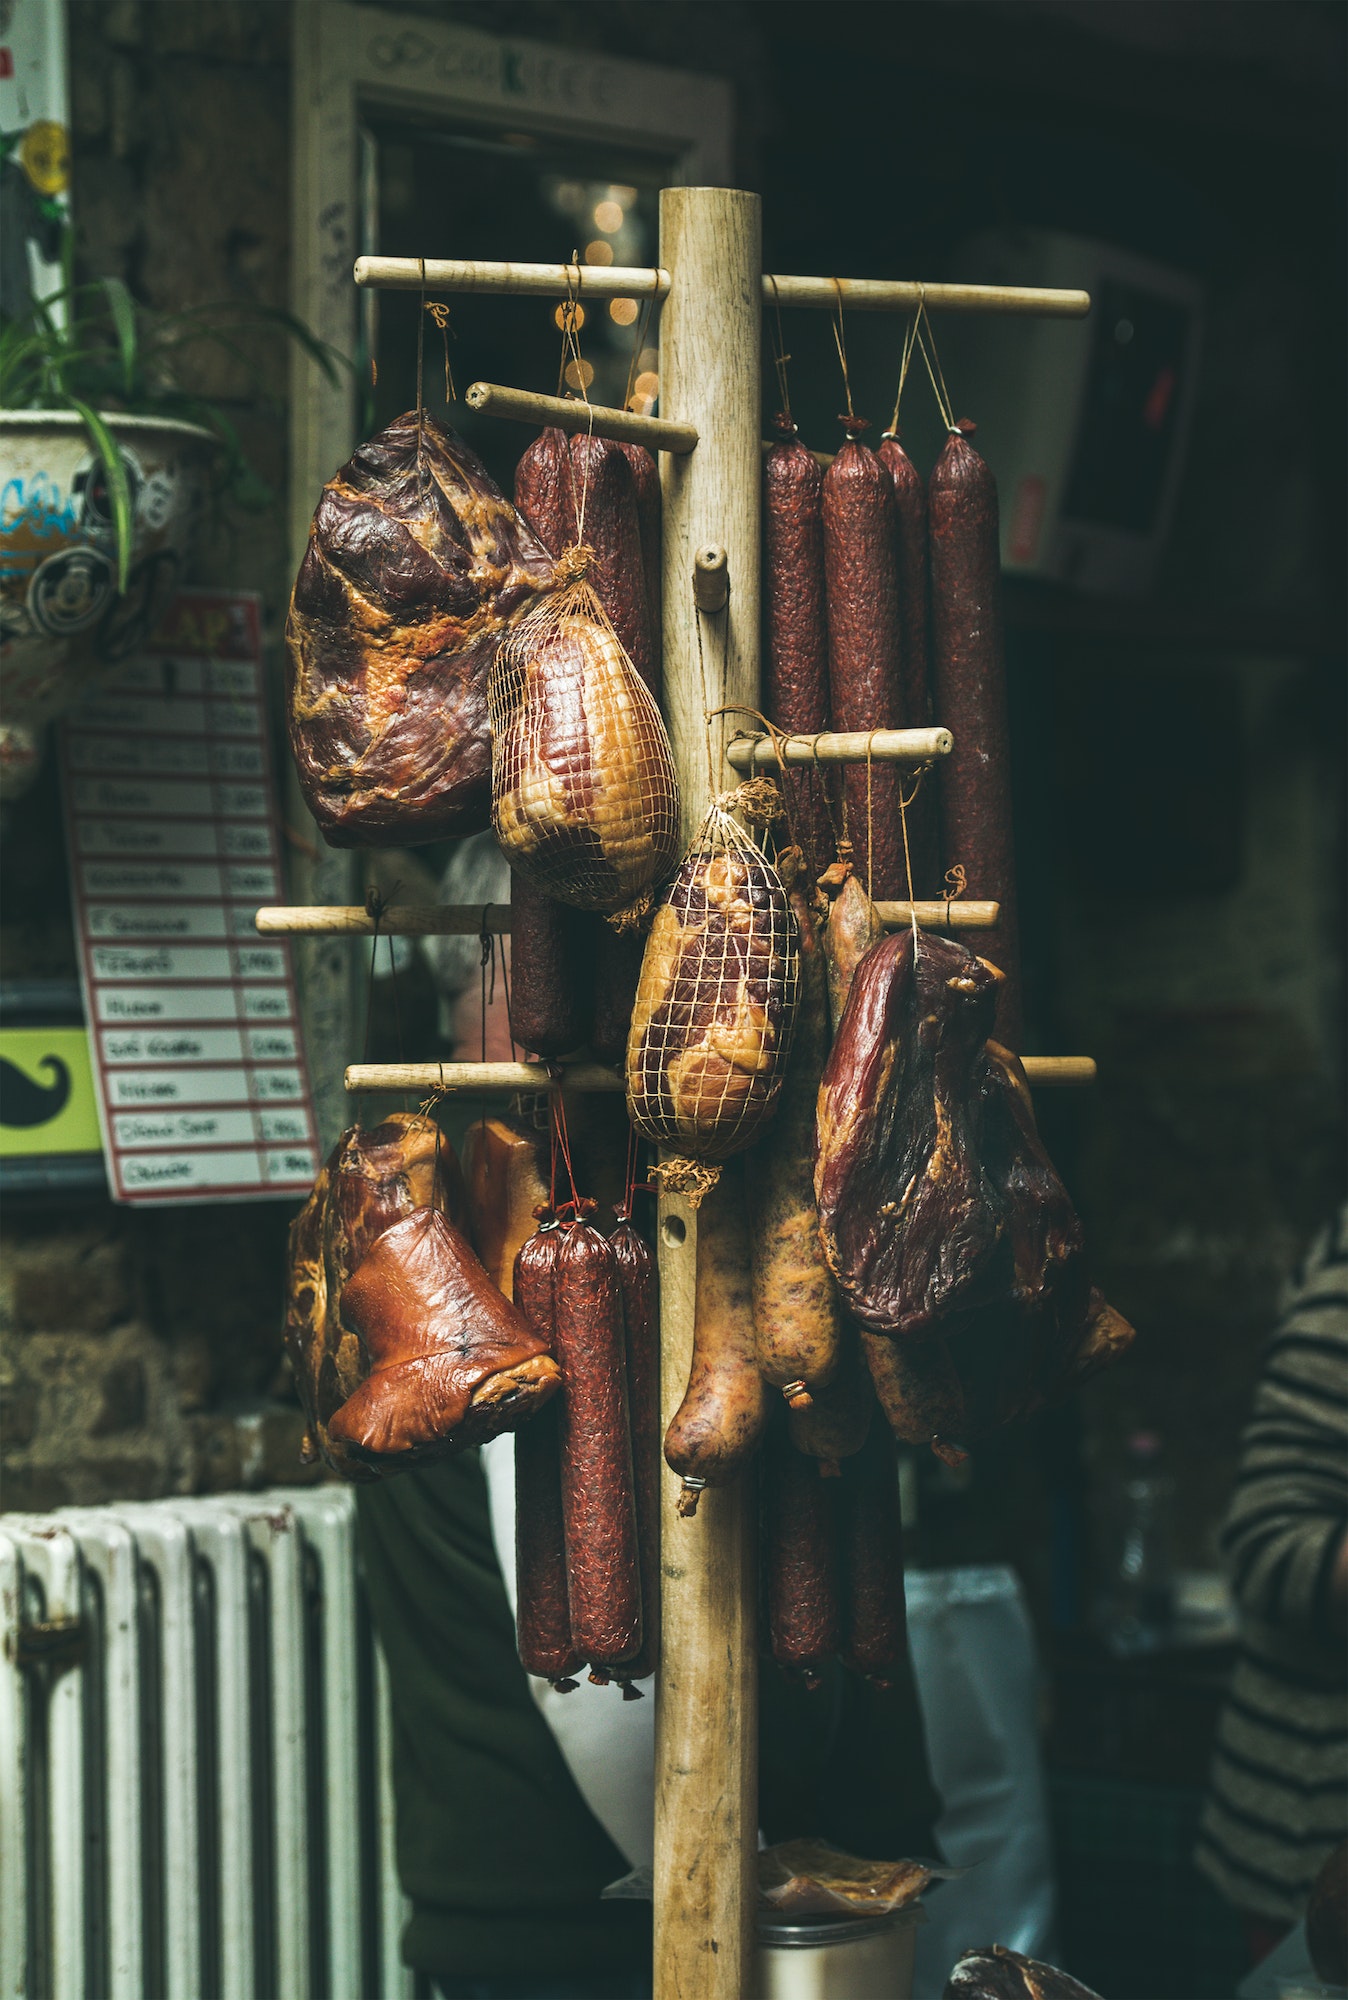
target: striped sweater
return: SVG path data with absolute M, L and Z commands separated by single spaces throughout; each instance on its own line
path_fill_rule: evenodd
M 1347 1206 L 1313 1246 L 1265 1353 L 1236 1483 L 1221 1537 L 1240 1616 L 1242 1641 L 1218 1731 L 1196 1856 L 1198 1865 L 1232 1903 L 1256 1917 L 1280 1923 L 1298 1918 L 1323 1859 L 1348 1834 L 1348 1657 L 1342 1611 L 1331 1602 L 1331 1582 L 1348 1528 L 1348 1211 Z

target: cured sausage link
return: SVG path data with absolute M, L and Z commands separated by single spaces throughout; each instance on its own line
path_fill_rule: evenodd
M 636 1654 L 642 1635 L 636 1512 L 626 1393 L 622 1293 L 617 1259 L 608 1241 L 589 1223 L 580 1221 L 567 1230 L 557 1259 L 554 1320 L 556 1351 L 563 1378 L 560 1424 L 562 1506 L 572 1641 L 584 1658 L 601 1666 L 615 1666 Z
M 737 1477 L 757 1449 L 767 1418 L 769 1392 L 758 1369 L 754 1345 L 748 1225 L 742 1161 L 729 1163 L 698 1209 L 695 1294 L 695 1340 L 688 1388 L 665 1436 L 664 1453 L 668 1465 L 685 1480 L 678 1508 L 682 1515 L 694 1514 L 702 1487 L 727 1485 Z
M 846 1466 L 842 1494 L 843 1662 L 882 1688 L 890 1686 L 893 1673 L 906 1660 L 907 1644 L 902 1539 L 896 1443 L 886 1427 L 874 1425 L 862 1453 Z
M 771 1653 L 779 1665 L 799 1675 L 809 1689 L 819 1686 L 819 1671 L 839 1647 L 838 1559 L 836 1509 L 837 1480 L 822 1478 L 817 1462 L 801 1455 L 791 1444 L 782 1425 L 775 1425 L 765 1448 L 761 1538 L 764 1585 Z
M 662 499 L 659 468 L 653 456 L 644 446 L 621 442 L 618 447 L 626 458 L 631 469 L 639 530 L 653 670 L 647 681 L 653 694 L 660 698 L 662 631 Z
M 622 1295 L 630 1429 L 635 1485 L 642 1615 L 642 1644 L 637 1654 L 623 1666 L 617 1677 L 623 1684 L 650 1676 L 658 1662 L 660 1617 L 660 1523 L 659 1350 L 656 1264 L 651 1250 L 629 1219 L 623 1214 L 608 1239 L 617 1263 Z
M 764 621 L 764 702 L 769 719 L 787 733 L 816 733 L 829 727 L 829 661 L 825 587 L 821 471 L 815 458 L 793 434 L 772 447 L 765 460 L 763 473 Z M 805 770 L 780 774 L 795 836 L 804 844 L 814 875 L 830 861 L 834 842 L 820 772 Z
M 620 445 L 613 441 L 577 433 L 570 441 L 570 456 L 578 516 L 583 506 L 583 539 L 595 554 L 589 578 L 628 656 L 652 693 L 658 694 L 655 644 L 649 615 L 637 494 L 632 464 Z
M 892 478 L 872 450 L 849 438 L 823 477 L 822 498 L 831 709 L 834 729 L 860 731 L 894 726 L 898 716 L 901 639 L 895 542 L 895 502 Z M 907 894 L 899 804 L 900 774 L 892 764 L 848 766 L 844 784 L 848 834 L 857 858 L 858 872 L 873 897 L 899 897 Z
M 1007 976 L 999 995 L 995 1031 L 999 1040 L 1018 1050 L 1021 1038 L 1020 973 L 1016 907 L 1005 667 L 1001 623 L 998 506 L 994 475 L 970 442 L 976 426 L 964 419 L 949 436 L 929 479 L 928 493 L 932 695 L 936 719 L 953 733 L 954 749 L 941 768 L 939 790 L 944 867 L 963 866 L 969 896 L 1000 901 L 1001 921 L 985 941 L 984 952 Z
M 528 1673 L 546 1679 L 563 1692 L 572 1689 L 584 1659 L 572 1646 L 562 1512 L 559 1422 L 561 1403 L 555 1399 L 536 1419 L 519 1429 L 515 1445 L 517 1642 L 520 1660 Z M 563 1233 L 553 1224 L 546 1224 L 519 1249 L 514 1268 L 514 1299 L 532 1331 L 552 1348 L 555 1337 L 555 1280 Z
M 514 487 L 516 509 L 555 560 L 576 538 L 576 515 L 572 473 L 567 436 L 557 428 L 547 428 L 532 441 L 516 464 Z
M 511 933 L 509 1017 L 512 1039 L 525 1050 L 548 1059 L 568 1053 L 590 1039 L 592 1010 L 592 959 L 587 949 L 588 927 L 584 914 L 554 901 L 512 869 L 511 878 Z
M 932 719 L 928 673 L 928 530 L 926 484 L 895 433 L 884 438 L 876 455 L 890 473 L 895 492 L 896 555 L 901 641 L 899 727 L 926 727 Z M 938 840 L 935 773 L 927 772 L 906 815 L 915 892 L 920 897 L 938 893 Z
M 835 1374 L 842 1343 L 843 1321 L 837 1292 L 820 1243 L 813 1185 L 816 1096 L 830 1038 L 823 943 L 805 894 L 796 888 L 788 893 L 800 933 L 800 968 L 796 1022 L 785 1082 L 776 1116 L 753 1156 L 749 1180 L 751 1224 L 754 1331 L 758 1364 L 766 1381 L 783 1392 L 790 1404 L 804 1403 Z

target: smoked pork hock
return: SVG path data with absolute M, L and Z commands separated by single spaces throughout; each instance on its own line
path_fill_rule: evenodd
M 344 1287 L 339 1305 L 344 1322 L 355 1331 L 370 1365 L 366 1380 L 329 1419 L 329 1436 L 361 1459 L 381 1467 L 422 1463 L 485 1442 L 529 1418 L 561 1386 L 558 1366 L 521 1314 L 492 1283 L 464 1235 L 436 1208 L 422 1208 L 380 1235 Z
M 628 1113 L 638 1134 L 701 1162 L 719 1161 L 747 1147 L 775 1106 L 784 1077 L 797 1004 L 799 943 L 795 917 L 778 872 L 721 806 L 713 807 L 656 914 L 645 950 L 627 1046 Z
M 518 612 L 551 586 L 553 563 L 547 551 L 461 439 L 427 415 L 409 411 L 360 447 L 323 490 L 291 599 L 287 625 L 289 734 L 302 792 L 327 842 L 337 847 L 415 844 L 484 830 L 489 817 L 491 749 L 487 710 L 487 677 L 501 636 Z
M 342 1134 L 320 1172 L 306 1204 L 291 1224 L 285 1343 L 307 1421 L 306 1456 L 320 1455 L 336 1471 L 357 1480 L 376 1476 L 329 1435 L 330 1418 L 363 1381 L 367 1366 L 358 1335 L 342 1316 L 341 1299 L 346 1282 L 382 1232 L 425 1206 L 441 1209 L 457 1224 L 465 1215 L 465 1192 L 457 1159 L 432 1118 L 400 1112 L 371 1127 L 354 1126 Z

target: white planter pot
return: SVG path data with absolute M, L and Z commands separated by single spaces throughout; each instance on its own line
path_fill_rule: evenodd
M 141 644 L 186 568 L 206 510 L 209 469 L 218 441 L 202 427 L 175 420 L 107 413 L 106 422 L 126 455 L 133 513 L 133 548 L 128 590 L 117 595 L 115 541 L 104 476 L 81 419 L 73 411 L 0 412 L 0 797 L 17 795 L 37 771 L 40 727 L 75 704 L 100 678 Z

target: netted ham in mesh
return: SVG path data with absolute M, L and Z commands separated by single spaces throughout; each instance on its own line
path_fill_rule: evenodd
M 589 551 L 569 550 L 557 566 L 560 587 L 522 619 L 496 654 L 488 690 L 493 740 L 492 826 L 513 867 L 538 889 L 560 902 L 608 914 L 645 911 L 652 886 L 666 875 L 676 859 L 680 800 L 672 754 L 659 708 L 631 662 L 583 572 Z
M 700 1162 L 717 1162 L 748 1146 L 777 1103 L 795 1018 L 799 970 L 799 938 L 795 919 L 778 872 L 720 803 L 711 810 L 654 918 L 645 953 L 627 1049 L 628 1111 L 637 1133 Z

